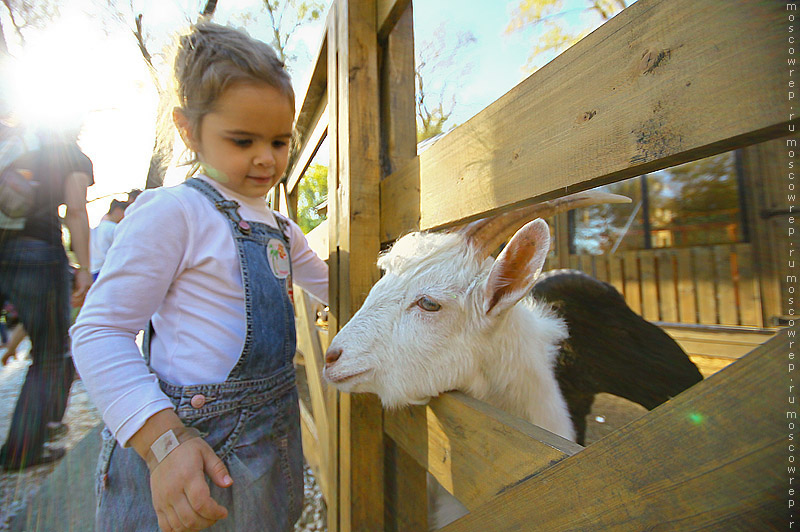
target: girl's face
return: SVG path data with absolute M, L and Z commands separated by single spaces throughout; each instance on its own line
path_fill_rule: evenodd
M 266 84 L 240 83 L 231 86 L 224 91 L 215 103 L 214 110 L 202 117 L 198 131 L 192 131 L 180 110 L 176 110 L 176 121 L 190 147 L 196 152 L 201 163 L 211 168 L 206 172 L 230 190 L 249 197 L 263 197 L 278 181 L 286 170 L 293 125 L 293 112 L 289 98 L 277 89 Z

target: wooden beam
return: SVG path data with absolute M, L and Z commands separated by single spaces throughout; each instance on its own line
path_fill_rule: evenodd
M 411 0 L 378 0 L 376 9 L 377 17 L 378 39 L 383 42 L 388 38 L 398 21 L 403 15 L 408 7 L 412 5 Z
M 790 516 L 783 490 L 788 490 L 787 467 L 789 422 L 786 412 L 797 410 L 786 402 L 789 380 L 787 372 L 789 337 L 784 330 L 775 339 L 637 420 L 529 480 L 507 491 L 442 531 L 448 532 L 490 530 L 497 532 L 517 530 L 545 530 L 553 532 L 571 530 L 770 530 L 785 529 Z
M 697 0 L 640 0 L 583 39 L 466 123 L 443 138 L 381 184 L 381 240 L 388 243 L 407 231 L 447 226 L 536 201 L 579 191 L 785 135 L 789 124 L 784 92 L 786 39 L 784 3 L 772 2 Z
M 316 317 L 311 304 L 310 298 L 306 292 L 298 287 L 295 287 L 294 295 L 297 318 L 297 344 L 304 356 L 306 381 L 307 381 L 311 402 L 310 407 L 313 414 L 313 424 L 315 428 L 315 438 L 321 449 L 325 450 L 329 449 L 331 436 L 328 420 L 328 409 L 325 401 L 327 393 L 327 385 L 322 378 L 322 369 L 324 365 L 324 355 L 315 324 Z M 327 496 L 327 478 L 322 482 L 324 482 Z M 323 470 L 322 476 L 327 477 L 327 471 Z M 318 456 L 324 456 L 318 451 Z
M 380 276 L 375 262 L 380 249 L 378 229 L 379 218 L 380 148 L 378 50 L 375 0 L 336 0 L 336 44 L 337 122 L 330 121 L 329 129 L 336 128 L 337 188 L 329 188 L 329 208 L 331 196 L 336 196 L 335 219 L 337 241 L 331 241 L 331 246 L 337 245 L 337 304 L 331 307 L 337 327 L 343 326 L 362 304 L 369 290 Z M 342 393 L 339 397 L 339 531 L 383 530 L 384 526 L 384 448 L 381 405 L 376 396 L 368 395 L 352 395 Z
M 440 483 L 469 509 L 477 508 L 498 494 L 584 448 L 578 445 L 518 418 L 459 392 L 450 392 L 433 399 L 429 406 L 408 408 L 385 413 L 385 431 L 398 445 L 428 470 Z
M 314 129 L 307 137 L 303 139 L 304 143 L 300 148 L 287 179 L 287 187 L 290 191 L 294 191 L 298 183 L 310 165 L 320 146 L 324 140 L 327 134 L 328 126 L 329 112 L 327 108 L 327 99 L 323 99 L 321 103 L 323 110 L 314 125 Z
M 416 120 L 415 97 L 413 13 L 411 1 L 392 2 L 394 27 L 383 39 L 382 58 L 380 72 L 380 121 L 382 177 L 403 166 L 416 156 Z M 426 530 L 428 519 L 427 470 L 390 439 L 385 438 L 384 480 L 385 484 L 385 528 L 386 532 Z M 378 28 L 382 26 L 381 21 L 386 15 L 387 1 L 378 1 Z
M 339 93 L 339 77 L 338 56 L 339 38 L 337 30 L 337 0 L 334 0 L 327 21 L 327 71 L 330 75 L 331 82 L 327 84 L 329 119 L 329 135 L 328 210 L 329 250 L 328 254 L 329 278 L 329 304 L 328 325 L 332 337 L 339 328 L 338 317 L 341 300 L 348 298 L 340 292 L 339 245 L 339 233 L 340 205 L 338 192 L 339 182 L 339 141 L 340 137 L 338 125 Z M 339 532 L 340 507 L 341 503 L 339 475 L 340 470 L 339 463 L 339 392 L 332 386 L 327 388 L 326 401 L 330 434 L 329 447 L 327 451 L 327 463 L 330 499 L 326 499 L 328 507 L 327 522 L 329 532 Z
M 335 7 L 331 6 L 316 57 L 315 64 L 310 76 L 303 94 L 298 96 L 297 101 L 301 102 L 296 111 L 295 128 L 301 140 L 307 136 L 321 108 L 320 102 L 327 97 L 328 73 L 328 54 L 329 26 L 334 15 Z

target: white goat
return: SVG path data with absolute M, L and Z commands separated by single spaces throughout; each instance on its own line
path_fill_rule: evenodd
M 494 262 L 489 255 L 507 236 L 509 227 L 515 229 L 535 214 L 546 215 L 589 204 L 630 202 L 629 198 L 603 193 L 586 193 L 569 196 L 517 212 L 474 223 L 458 233 L 412 233 L 401 238 L 377 262 L 385 275 L 374 285 L 362 307 L 334 338 L 326 354 L 325 378 L 343 392 L 377 394 L 386 408 L 425 403 L 442 392 L 457 389 L 574 442 L 574 429 L 554 372 L 554 362 L 561 342 L 568 336 L 566 324 L 545 304 L 537 302 L 529 295 L 546 259 L 550 243 L 549 228 L 541 218 L 528 223 L 518 230 Z M 430 512 L 432 528 L 439 528 L 467 511 L 437 483 L 433 488 Z
M 427 403 L 430 398 L 445 391 L 457 389 L 571 440 L 574 435 L 568 411 L 552 369 L 559 343 L 568 336 L 566 326 L 550 309 L 528 297 L 532 285 L 541 270 L 549 248 L 549 229 L 543 220 L 534 220 L 518 231 L 495 262 L 485 257 L 458 233 L 438 234 L 412 233 L 401 238 L 377 263 L 386 273 L 372 289 L 363 306 L 334 338 L 326 355 L 325 377 L 343 392 L 375 392 L 386 407 Z

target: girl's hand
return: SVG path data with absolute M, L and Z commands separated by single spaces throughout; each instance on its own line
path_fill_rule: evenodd
M 208 475 L 217 486 L 225 488 L 230 486 L 232 482 L 226 467 L 208 444 L 201 438 L 192 438 L 179 445 L 151 472 L 150 481 L 153 505 L 157 515 L 159 526 L 163 532 L 179 532 L 203 530 L 228 515 L 227 509 L 220 505 L 212 498 L 204 473 Z

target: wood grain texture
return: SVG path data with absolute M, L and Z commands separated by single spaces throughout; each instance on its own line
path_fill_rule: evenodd
M 338 307 L 334 309 L 337 327 L 341 328 L 360 307 L 371 287 L 379 277 L 376 261 L 380 248 L 378 230 L 379 218 L 380 147 L 378 51 L 375 0 L 336 0 L 336 44 L 337 122 L 330 122 L 329 129 L 336 127 L 337 188 L 330 189 L 329 196 L 336 194 L 337 200 L 336 219 L 337 245 Z M 382 408 L 376 396 L 339 394 L 339 528 L 342 532 L 384 529 L 384 497 Z
M 696 0 L 639 0 L 438 142 L 382 183 L 381 241 L 390 242 L 406 231 L 451 225 L 531 202 L 575 192 L 784 135 L 788 124 L 784 98 L 785 7 L 778 2 Z M 408 206 L 420 205 L 418 212 Z
M 385 41 L 392 33 L 398 21 L 412 4 L 411 0 L 378 0 L 376 9 L 377 21 L 378 37 L 380 41 Z
M 789 514 L 783 491 L 787 484 L 786 461 L 787 452 L 786 395 L 788 380 L 784 358 L 790 349 L 785 331 L 741 360 L 729 366 L 632 423 L 499 496 L 443 530 L 449 532 L 488 530 L 495 532 L 527 530 L 567 531 L 582 530 L 640 531 L 645 530 L 785 530 Z
M 324 355 L 315 324 L 316 316 L 312 307 L 309 295 L 303 290 L 296 286 L 294 291 L 295 307 L 297 318 L 296 323 L 298 347 L 304 355 L 304 363 L 311 402 L 310 407 L 316 439 L 319 447 L 317 454 L 321 457 L 321 449 L 329 450 L 331 435 L 328 420 L 328 408 L 326 404 L 327 384 L 323 379 L 321 373 L 324 366 Z M 323 488 L 323 494 L 328 495 L 327 489 L 329 482 L 327 469 L 320 469 L 320 484 Z
M 468 508 L 475 508 L 532 475 L 581 450 L 580 446 L 459 392 L 450 392 L 433 399 L 428 407 L 414 407 L 388 412 L 385 416 L 385 431 L 396 443 L 435 477 L 443 487 L 452 493 Z

